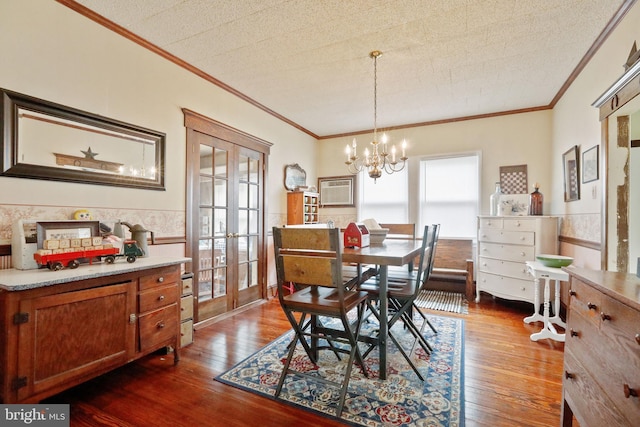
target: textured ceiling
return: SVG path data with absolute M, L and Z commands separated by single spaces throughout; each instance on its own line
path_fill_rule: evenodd
M 82 5 L 200 70 L 317 136 L 326 136 L 367 130 L 373 128 L 373 63 L 368 52 L 378 49 L 384 52 L 378 60 L 378 127 L 382 128 L 522 109 L 548 106 L 622 4 L 622 0 L 238 0 L 76 0 Z

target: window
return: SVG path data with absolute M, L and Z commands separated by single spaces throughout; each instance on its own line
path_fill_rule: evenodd
M 375 181 L 369 177 L 366 171 L 361 172 L 358 178 L 359 198 L 358 217 L 361 222 L 364 219 L 373 218 L 380 223 L 405 223 L 409 222 L 408 193 L 409 195 L 408 165 L 402 171 L 394 173 L 390 175 L 385 173 Z
M 426 224 L 441 223 L 440 236 L 451 238 L 475 238 L 476 232 L 476 218 L 478 214 L 479 186 L 479 154 L 475 153 L 456 156 L 433 158 L 425 158 L 420 161 L 419 210 L 417 225 L 421 230 Z

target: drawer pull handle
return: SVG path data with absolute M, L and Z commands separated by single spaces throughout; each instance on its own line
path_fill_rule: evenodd
M 156 280 L 160 283 L 163 283 L 164 281 L 164 277 L 160 277 Z
M 611 320 L 611 316 L 603 312 L 602 313 L 601 311 L 600 316 L 603 322 L 604 321 Z
M 597 308 L 596 304 L 594 304 L 590 302 L 588 303 L 587 304 L 588 309 L 592 310 L 596 310 Z
M 131 324 L 135 324 L 137 317 L 135 313 L 133 313 L 129 315 L 129 323 Z
M 570 296 L 576 296 L 577 294 L 575 290 L 570 290 L 569 293 Z
M 632 388 L 630 388 L 628 384 L 624 384 L 623 386 L 624 388 L 624 392 L 625 398 L 629 398 L 630 396 L 637 397 L 638 397 L 638 391 Z
M 163 329 L 165 325 L 164 326 L 164 322 L 158 322 L 156 325 L 157 328 L 159 329 Z
M 520 255 L 523 256 L 527 255 L 523 252 L 522 251 Z
M 159 301 L 163 301 L 165 298 L 165 296 L 164 295 L 160 295 L 158 298 Z
M 579 337 L 579 332 L 574 330 L 575 329 L 570 329 L 570 336 L 573 337 Z
M 635 340 L 640 346 L 640 333 L 638 334 L 636 334 L 635 336 Z
M 567 371 L 565 371 L 565 378 L 568 379 L 572 379 L 574 378 L 574 374 L 571 373 Z

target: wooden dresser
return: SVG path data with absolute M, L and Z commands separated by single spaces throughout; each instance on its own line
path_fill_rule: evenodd
M 180 337 L 180 266 L 190 258 L 149 258 L 138 258 L 135 263 L 119 262 L 108 264 L 83 265 L 73 270 L 0 270 L 0 402 L 5 403 L 34 403 L 43 399 L 164 347 L 174 347 L 174 362 L 177 362 Z
M 547 216 L 479 216 L 478 221 L 478 246 L 476 292 L 476 302 L 480 302 L 480 292 L 484 291 L 501 298 L 530 302 L 534 303 L 534 283 L 527 270 L 526 261 L 536 261 L 535 256 L 541 254 L 557 254 L 558 248 L 558 218 Z
M 570 274 L 570 287 L 569 312 L 566 333 L 564 365 L 562 423 L 563 427 L 571 426 L 573 417 L 577 420 L 581 427 L 624 426 L 638 426 L 640 421 L 640 323 L 640 278 L 631 274 L 589 270 L 578 268 L 564 268 Z

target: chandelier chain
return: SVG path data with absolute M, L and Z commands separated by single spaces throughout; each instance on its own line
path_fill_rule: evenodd
M 357 156 L 357 145 L 355 137 L 351 146 L 347 144 L 346 151 L 347 159 L 345 163 L 348 167 L 349 172 L 354 174 L 366 170 L 371 178 L 375 180 L 381 177 L 383 172 L 390 174 L 404 170 L 407 158 L 405 153 L 406 143 L 403 139 L 401 148 L 402 152 L 398 162 L 396 159 L 396 147 L 392 146 L 391 151 L 387 152 L 387 142 L 386 135 L 382 135 L 382 144 L 380 147 L 377 135 L 377 58 L 382 55 L 382 51 L 374 50 L 369 55 L 374 61 L 374 97 L 373 101 L 374 117 L 373 141 L 371 141 L 371 152 L 365 147 L 364 157 Z

